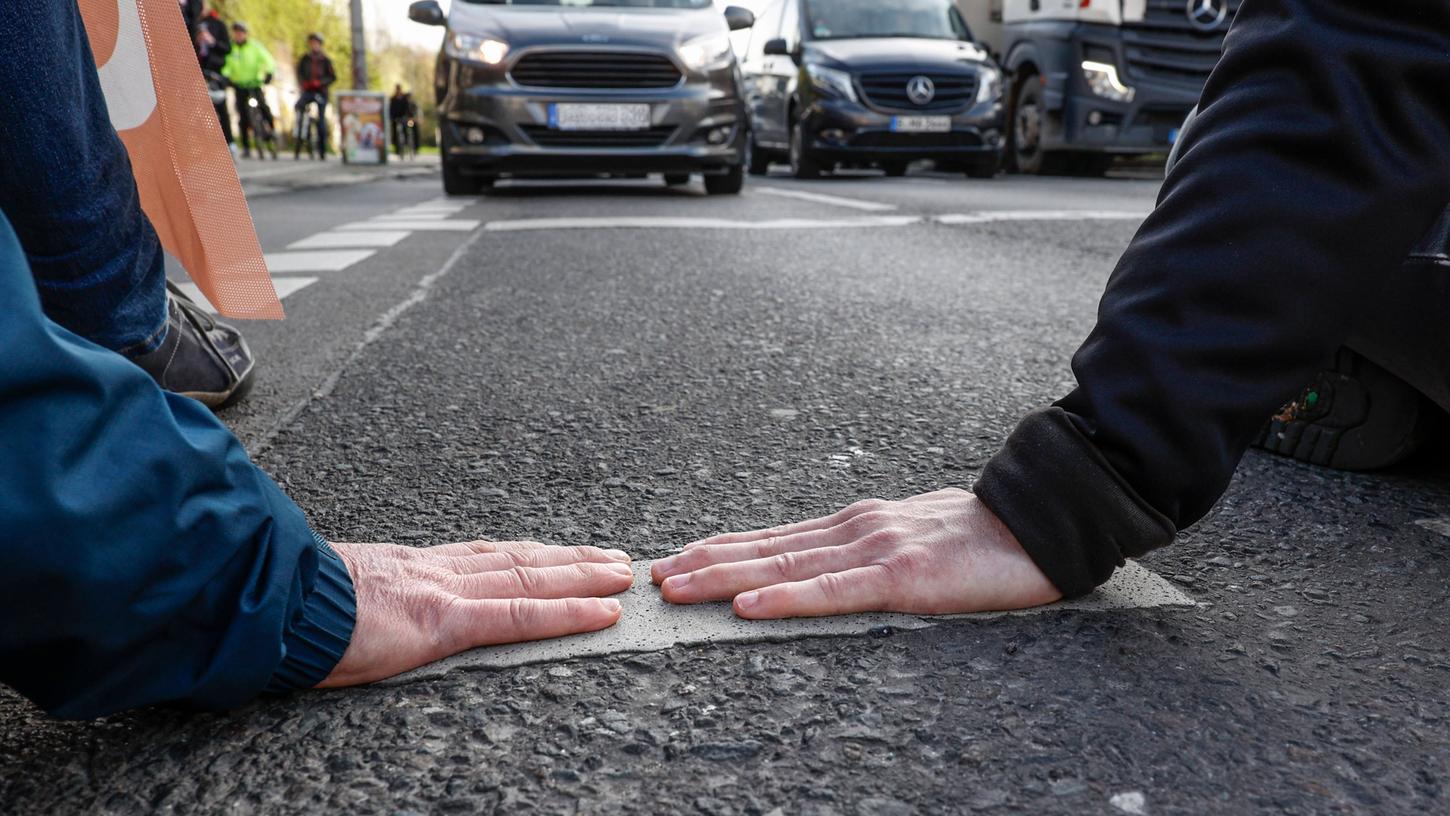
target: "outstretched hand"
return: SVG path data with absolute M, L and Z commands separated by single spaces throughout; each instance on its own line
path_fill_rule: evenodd
M 866 500 L 830 516 L 753 532 L 721 535 L 688 545 L 682 553 L 655 563 L 651 576 L 668 602 L 686 604 L 733 599 L 736 614 L 751 619 L 807 617 L 866 612 L 899 612 L 917 614 L 945 614 L 1022 609 L 1054 602 L 1062 597 L 996 516 L 970 492 L 947 489 L 899 501 Z
M 551 547 L 531 542 L 471 542 L 421 549 L 385 544 L 332 544 L 350 571 L 357 597 L 357 617 L 352 639 L 341 661 L 318 688 L 342 687 L 381 680 L 475 647 L 554 638 L 608 628 L 617 622 L 621 613 L 619 601 L 601 598 L 628 590 L 633 578 L 626 552 L 588 547 Z

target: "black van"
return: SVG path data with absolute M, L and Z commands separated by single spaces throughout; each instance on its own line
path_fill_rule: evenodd
M 814 178 L 839 166 L 880 167 L 889 175 L 902 175 L 912 160 L 934 159 L 939 168 L 960 170 L 972 177 L 990 178 L 998 171 L 1003 143 L 1002 75 L 985 50 L 976 43 L 952 0 L 777 0 L 758 15 L 742 65 L 753 132 L 750 172 L 763 175 L 772 159 L 789 159 L 795 177 Z

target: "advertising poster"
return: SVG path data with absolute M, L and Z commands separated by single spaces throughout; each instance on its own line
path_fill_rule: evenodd
M 381 92 L 341 91 L 336 96 L 342 132 L 342 155 L 344 162 L 351 164 L 382 164 L 387 162 L 386 138 L 387 130 L 385 95 Z

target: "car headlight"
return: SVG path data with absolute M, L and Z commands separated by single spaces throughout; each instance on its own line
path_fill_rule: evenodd
M 856 102 L 857 98 L 852 77 L 848 72 L 809 62 L 806 66 L 806 71 L 816 88 L 826 92 Z
M 728 65 L 733 55 L 732 42 L 728 34 L 711 34 L 688 41 L 677 49 L 681 60 L 688 69 L 695 71 L 709 70 Z
M 1135 96 L 1135 89 L 1121 82 L 1116 66 L 1111 64 L 1092 61 L 1084 61 L 1081 66 L 1088 85 L 1095 95 L 1114 101 L 1121 102 L 1132 102 Z
M 451 57 L 492 65 L 497 65 L 503 62 L 509 52 L 509 45 L 501 40 L 461 33 L 453 33 L 446 41 L 446 51 Z
M 978 91 L 976 99 L 977 104 L 991 101 L 1000 97 L 1002 82 L 1002 73 L 994 67 L 987 66 L 982 68 L 980 72 Z

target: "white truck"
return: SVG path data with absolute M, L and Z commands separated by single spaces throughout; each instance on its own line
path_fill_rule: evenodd
M 1010 169 L 1029 174 L 1069 172 L 1097 176 L 1106 170 L 1114 156 L 1166 152 L 1173 145 L 1186 114 L 1197 102 L 1206 80 L 1220 55 L 1223 39 L 1241 0 L 956 0 L 975 38 L 987 47 L 1007 73 L 1008 137 L 1005 159 Z

